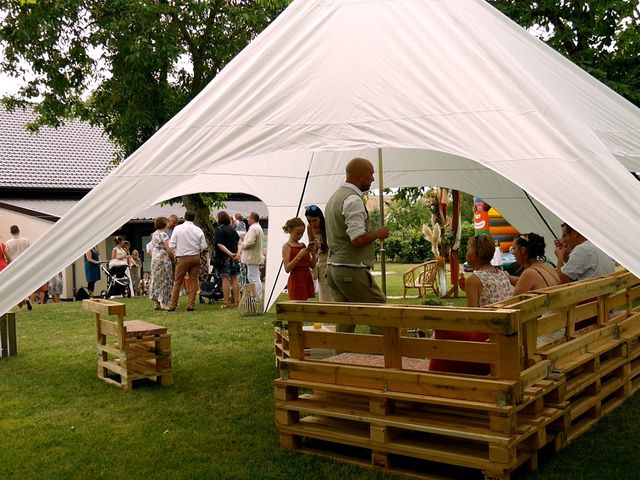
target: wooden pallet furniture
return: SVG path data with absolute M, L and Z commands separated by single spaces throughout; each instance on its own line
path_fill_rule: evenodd
M 399 474 L 430 478 L 432 466 L 440 464 L 483 471 L 486 478 L 506 479 L 522 464 L 535 471 L 539 452 L 545 446 L 558 450 L 574 440 L 640 388 L 640 308 L 633 306 L 640 295 L 640 280 L 624 271 L 607 277 L 529 293 L 488 308 L 467 308 L 303 302 L 284 302 L 277 305 L 277 319 L 287 326 L 287 336 L 281 335 L 282 349 L 289 357 L 279 359 L 280 377 L 275 381 L 276 419 L 282 447 L 324 455 Z M 491 375 L 481 376 L 428 371 L 409 359 L 440 358 L 490 364 Z M 438 329 L 488 333 L 491 340 L 483 343 L 408 337 L 403 332 L 412 329 Z M 370 325 L 382 328 L 383 335 L 319 332 L 303 329 L 304 322 Z M 304 351 L 313 348 L 323 348 L 375 358 L 376 362 L 345 361 L 346 355 L 324 360 L 310 359 Z M 562 335 L 553 343 L 538 347 L 538 337 L 562 329 Z M 430 461 L 422 470 L 415 463 Z
M 131 391 L 135 380 L 148 379 L 164 385 L 171 385 L 173 381 L 171 337 L 166 328 L 140 320 L 124 320 L 126 309 L 125 304 L 101 299 L 83 300 L 83 308 L 93 313 L 95 318 L 98 362 L 98 378 Z
M 406 298 L 407 291 L 411 289 L 417 289 L 419 298 L 425 297 L 428 289 L 432 289 L 434 294 L 438 295 L 435 282 L 438 269 L 438 263 L 436 260 L 432 260 L 413 267 L 403 274 L 403 285 L 404 287 L 403 298 Z
M 4 358 L 17 355 L 17 341 L 16 328 L 15 313 L 9 312 L 0 316 L 0 358 Z

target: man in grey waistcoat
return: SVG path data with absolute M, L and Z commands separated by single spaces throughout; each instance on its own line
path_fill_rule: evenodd
M 363 158 L 353 158 L 346 167 L 346 181 L 330 198 L 325 210 L 325 218 L 329 251 L 327 266 L 327 281 L 332 291 L 334 299 L 339 302 L 372 303 L 385 303 L 386 299 L 370 272 L 374 263 L 373 241 L 386 239 L 390 233 L 386 227 L 380 227 L 369 232 L 370 218 L 364 202 L 363 196 L 369 189 L 373 180 L 374 168 L 370 161 Z M 354 332 L 355 325 L 338 325 L 337 331 Z M 372 329 L 372 333 L 378 333 L 380 329 Z

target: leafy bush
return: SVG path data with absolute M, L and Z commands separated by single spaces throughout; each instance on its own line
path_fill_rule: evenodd
M 421 230 L 416 228 L 410 228 L 399 230 L 391 231 L 389 236 L 385 242 L 385 254 L 388 261 L 403 263 L 420 263 L 434 259 L 431 249 L 431 244 L 425 240 Z M 380 244 L 376 242 L 376 249 L 379 250 Z
M 475 231 L 473 223 L 464 222 L 462 227 L 460 247 L 459 250 L 459 257 L 460 262 L 464 262 L 466 259 L 467 243 L 469 238 L 475 236 Z

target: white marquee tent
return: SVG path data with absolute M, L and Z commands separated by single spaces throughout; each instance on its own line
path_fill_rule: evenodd
M 500 210 L 519 230 L 541 232 L 551 241 L 550 229 L 558 231 L 561 217 L 635 274 L 640 276 L 640 261 L 634 249 L 640 234 L 640 185 L 627 170 L 640 171 L 640 110 L 563 58 L 481 0 L 297 0 L 223 70 L 207 88 L 69 212 L 42 238 L 0 275 L 0 313 L 8 309 L 130 218 L 131 213 L 170 197 L 199 191 L 232 191 L 253 193 L 268 205 L 270 226 L 267 272 L 267 302 L 272 302 L 287 279 L 279 272 L 281 244 L 287 239 L 277 228 L 288 218 L 302 214 L 298 206 L 313 203 L 323 205 L 343 177 L 345 162 L 356 155 L 369 157 L 376 166 L 377 149 L 382 148 L 385 166 L 384 183 L 387 187 L 436 185 L 455 188 L 477 195 Z

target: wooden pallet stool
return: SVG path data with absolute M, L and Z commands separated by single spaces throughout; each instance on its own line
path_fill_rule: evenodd
M 99 299 L 83 300 L 83 308 L 94 313 L 96 323 L 98 368 L 98 377 L 109 383 L 131 390 L 134 380 L 149 379 L 164 385 L 171 385 L 173 381 L 171 353 L 171 335 L 167 333 L 167 328 L 140 320 L 133 320 L 125 321 L 125 305 L 121 303 Z M 116 317 L 115 322 L 102 317 Z

